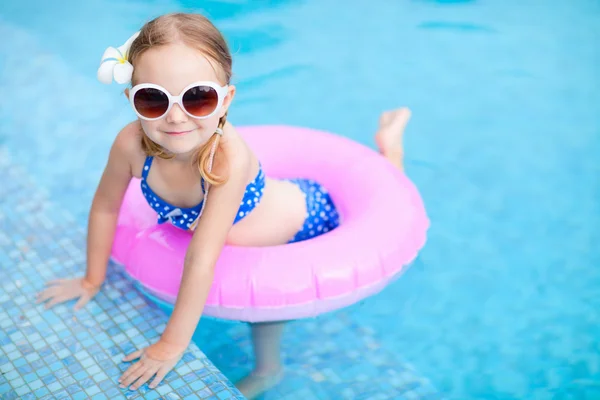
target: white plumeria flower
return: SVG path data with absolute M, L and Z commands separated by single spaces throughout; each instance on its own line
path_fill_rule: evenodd
M 109 84 L 112 82 L 113 78 L 117 83 L 122 84 L 129 83 L 131 80 L 133 68 L 132 64 L 128 61 L 129 57 L 129 50 L 133 41 L 139 36 L 140 32 L 138 31 L 126 41 L 127 42 L 118 48 L 108 47 L 105 51 L 102 57 L 100 66 L 97 73 L 97 77 L 102 83 Z

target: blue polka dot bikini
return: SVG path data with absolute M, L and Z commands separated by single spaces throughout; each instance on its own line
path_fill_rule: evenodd
M 307 179 L 286 179 L 298 186 L 302 191 L 306 199 L 307 215 L 303 226 L 289 243 L 306 240 L 332 230 L 339 225 L 339 215 L 332 200 L 324 187 L 315 181 Z M 206 198 L 193 208 L 176 207 L 159 197 L 148 185 L 147 179 L 153 160 L 153 156 L 147 156 L 142 171 L 141 188 L 142 192 L 149 205 L 158 213 L 158 223 L 170 222 L 176 227 L 186 230 L 193 230 L 200 215 Z M 247 186 L 235 219 L 234 224 L 240 221 L 246 216 L 259 204 L 262 197 L 265 185 L 265 175 L 261 165 L 256 177 Z M 206 192 L 205 181 L 201 179 L 202 190 Z

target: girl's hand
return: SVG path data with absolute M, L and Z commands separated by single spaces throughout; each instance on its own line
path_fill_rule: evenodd
M 48 282 L 49 287 L 38 294 L 36 304 L 38 304 L 49 300 L 45 307 L 48 309 L 55 305 L 69 300 L 78 298 L 78 300 L 74 307 L 75 311 L 81 309 L 92 298 L 99 292 L 100 286 L 93 285 L 85 280 L 85 278 L 77 278 L 75 279 L 59 279 Z
M 139 358 L 138 362 L 129 367 L 119 379 L 120 387 L 124 388 L 132 385 L 131 390 L 136 390 L 149 380 L 156 374 L 156 376 L 149 386 L 152 389 L 156 387 L 181 358 L 187 347 L 169 344 L 160 339 L 158 342 L 144 349 L 137 351 L 126 356 L 122 361 L 130 361 Z

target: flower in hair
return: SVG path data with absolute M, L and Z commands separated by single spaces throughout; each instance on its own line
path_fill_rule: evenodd
M 97 77 L 102 83 L 109 84 L 112 82 L 113 78 L 117 83 L 122 84 L 128 83 L 131 81 L 133 70 L 132 64 L 128 61 L 129 57 L 129 51 L 132 43 L 138 36 L 141 33 L 138 31 L 133 35 L 121 46 L 117 48 L 112 47 L 108 47 L 105 51 L 102 57 L 100 66 L 97 72 Z

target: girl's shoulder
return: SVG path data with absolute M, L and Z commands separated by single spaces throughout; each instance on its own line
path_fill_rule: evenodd
M 227 173 L 233 169 L 235 171 L 247 170 L 257 158 L 245 140 L 237 131 L 233 125 L 228 121 L 223 128 L 224 133 L 220 140 L 220 147 L 223 152 L 218 152 L 215 157 L 214 167 L 216 171 L 220 171 Z
M 121 160 L 130 164 L 132 173 L 135 177 L 140 178 L 146 156 L 142 148 L 142 137 L 143 133 L 140 123 L 136 120 L 123 127 L 116 137 L 112 146 L 112 150 Z
M 253 151 L 243 137 L 237 131 L 233 125 L 228 121 L 223 128 L 224 133 L 221 139 L 221 144 L 224 151 L 229 157 L 227 158 L 232 162 L 237 162 L 246 163 L 254 157 Z

